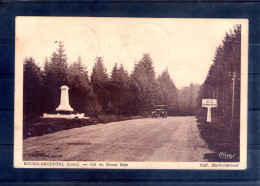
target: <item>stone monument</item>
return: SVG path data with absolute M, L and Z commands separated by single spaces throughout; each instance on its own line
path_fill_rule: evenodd
M 69 87 L 64 85 L 65 86 L 61 86 L 60 88 L 61 90 L 60 105 L 59 104 L 58 108 L 56 108 L 56 111 L 73 111 L 73 107 L 72 109 L 69 103 L 69 95 L 68 93 Z
M 73 112 L 73 107 L 72 109 L 69 103 L 69 92 L 68 94 L 69 87 L 65 85 L 60 87 L 61 91 L 60 104 L 56 109 L 57 114 L 49 114 L 45 113 L 43 114 L 43 118 L 65 118 L 69 119 L 76 118 L 80 118 L 89 119 L 89 117 L 85 117 L 84 114 L 85 113 L 79 113 Z M 64 111 L 69 113 L 63 113 L 61 112 L 65 112 Z

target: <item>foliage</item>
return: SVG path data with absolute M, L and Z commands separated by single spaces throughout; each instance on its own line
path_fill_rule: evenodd
M 81 58 L 79 56 L 78 60 L 70 65 L 68 71 L 68 85 L 70 89 L 69 93 L 70 95 L 70 103 L 72 107 L 73 108 L 78 112 L 83 112 L 86 114 L 88 114 L 87 106 L 90 102 L 91 97 L 93 91 L 88 78 L 88 73 L 86 68 L 82 64 Z
M 67 58 L 65 52 L 64 45 L 60 42 L 56 52 L 51 55 L 50 60 L 46 57 L 42 71 L 32 58 L 26 59 L 24 66 L 24 71 L 25 77 L 24 81 L 25 89 L 24 88 L 25 95 L 24 99 L 30 99 L 24 102 L 25 110 L 26 115 L 30 114 L 35 115 L 40 115 L 44 112 L 51 113 L 58 107 L 60 99 L 60 86 L 65 85 L 69 86 L 70 104 L 76 112 L 83 112 L 87 115 L 97 117 L 101 114 L 106 115 L 131 116 L 135 115 L 150 116 L 155 104 L 164 104 L 168 106 L 168 115 L 178 115 L 181 109 L 183 115 L 195 114 L 194 107 L 189 107 L 192 111 L 185 110 L 183 106 L 183 101 L 178 100 L 180 96 L 178 90 L 173 82 L 167 69 L 160 74 L 157 79 L 154 71 L 153 62 L 149 54 L 145 53 L 138 63 L 135 66 L 133 71 L 130 76 L 121 63 L 121 65 L 115 64 L 113 68 L 110 77 L 107 73 L 102 57 L 97 57 L 89 80 L 87 68 L 82 64 L 82 60 L 79 56 L 78 60 L 68 65 Z M 32 87 L 38 87 L 36 90 Z M 31 79 L 34 80 L 32 85 Z M 42 100 L 36 102 L 34 100 Z M 184 96 L 187 97 L 186 93 Z
M 157 80 L 159 89 L 157 95 L 156 104 L 160 104 L 167 105 L 168 109 L 168 115 L 177 115 L 178 113 L 179 108 L 178 97 L 178 90 L 175 86 L 172 79 L 171 78 L 167 69 L 162 73 L 162 74 L 158 76 Z
M 42 98 L 42 94 L 41 92 L 43 87 L 42 80 L 42 73 L 40 67 L 36 64 L 34 59 L 31 57 L 24 59 L 24 63 L 23 67 L 24 73 L 23 102 L 23 107 L 24 115 L 29 118 L 34 117 L 34 116 L 42 113 L 43 111 L 41 106 Z
M 168 109 L 168 115 L 196 115 L 206 118 L 206 109 L 201 107 L 201 100 L 205 98 L 216 98 L 218 101 L 218 107 L 213 109 L 212 117 L 220 117 L 230 123 L 232 119 L 239 122 L 240 108 L 240 82 L 241 26 L 237 24 L 233 30 L 226 34 L 221 45 L 216 50 L 213 62 L 208 72 L 206 79 L 202 85 L 192 84 L 179 90 L 175 86 L 174 82 L 171 78 L 170 72 L 166 69 L 156 77 L 152 59 L 148 53 L 143 54 L 142 58 L 137 62 L 131 74 L 128 73 L 123 65 L 115 64 L 110 75 L 108 73 L 103 61 L 103 57 L 96 57 L 95 64 L 89 78 L 87 69 L 83 64 L 82 59 L 79 57 L 77 61 L 69 63 L 65 51 L 63 43 L 59 42 L 57 50 L 52 53 L 50 57 L 45 59 L 42 70 L 32 57 L 29 57 L 24 60 L 24 115 L 28 117 L 32 117 L 40 115 L 44 112 L 52 112 L 58 107 L 60 99 L 60 88 L 63 84 L 69 86 L 70 102 L 71 106 L 78 112 L 83 112 L 87 115 L 96 116 L 104 114 L 130 116 L 137 115 L 150 116 L 154 105 L 159 104 L 167 105 Z M 235 82 L 233 85 L 233 77 Z
M 134 106 L 135 107 L 131 109 L 137 110 L 132 114 L 140 113 L 139 114 L 145 115 L 149 115 L 151 112 L 156 100 L 158 90 L 158 86 L 157 82 L 155 78 L 155 74 L 152 59 L 151 59 L 149 54 L 145 53 L 140 61 L 135 65 L 133 73 L 131 75 L 131 92 L 134 96 L 133 100 Z
M 99 121 L 103 123 L 114 122 L 118 121 L 118 119 L 116 115 L 112 114 L 107 115 L 105 114 L 100 114 L 98 117 Z
M 91 116 L 97 117 L 99 113 L 100 114 L 102 112 L 102 108 L 103 109 L 101 104 L 96 101 L 98 100 L 94 98 L 92 101 L 91 100 L 88 106 L 88 114 Z
M 201 99 L 206 98 L 213 98 L 217 99 L 218 103 L 218 107 L 213 109 L 213 117 L 217 117 L 222 118 L 226 121 L 226 127 L 227 129 L 231 127 L 233 131 L 239 131 L 240 103 L 240 82 L 241 42 L 241 25 L 235 25 L 234 30 L 227 33 L 225 37 L 221 46 L 216 49 L 215 56 L 205 81 L 201 87 L 199 91 L 197 102 L 198 108 L 201 106 Z M 206 116 L 206 109 L 200 108 L 199 111 L 199 116 Z M 233 122 L 237 120 L 239 122 Z
M 122 63 L 119 68 L 116 63 L 112 70 L 111 77 L 109 83 L 108 89 L 109 93 L 109 101 L 110 99 L 109 105 L 110 113 L 112 113 L 122 115 L 129 115 L 130 111 L 129 106 L 131 104 L 131 100 L 130 87 L 130 78 Z
M 59 41 L 59 46 L 56 52 L 53 52 L 49 62 L 46 58 L 45 61 L 43 73 L 43 96 L 44 94 L 43 102 L 45 103 L 44 108 L 45 112 L 49 112 L 53 110 L 58 107 L 60 99 L 60 87 L 68 84 L 68 69 L 67 58 L 65 52 L 64 46 L 61 41 L 60 43 Z
M 97 100 L 94 101 L 97 102 L 102 105 L 102 108 L 106 109 L 108 105 L 109 101 L 108 89 L 107 88 L 109 78 L 108 80 L 108 78 L 107 71 L 104 66 L 102 57 L 96 57 L 95 62 L 91 76 L 91 85 L 93 89 L 95 96 L 92 98 Z
M 197 84 L 195 84 L 191 83 L 190 85 L 185 87 L 180 90 L 179 95 L 179 106 L 180 104 L 179 113 L 181 115 L 196 115 L 197 105 L 197 99 L 198 93 L 200 86 Z

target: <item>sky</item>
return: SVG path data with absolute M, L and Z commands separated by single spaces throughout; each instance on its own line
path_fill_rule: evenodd
M 122 64 L 130 74 L 133 70 L 134 64 L 142 58 L 143 53 L 149 53 L 152 59 L 156 74 L 158 75 L 167 68 L 171 77 L 177 88 L 181 88 L 187 86 L 191 83 L 195 83 L 202 84 L 207 76 L 208 70 L 213 61 L 216 48 L 221 44 L 226 32 L 232 30 L 234 25 L 239 23 L 239 20 L 233 19 L 185 19 L 163 18 L 106 18 L 102 17 L 98 18 L 88 17 L 16 17 L 16 39 L 15 44 L 16 49 L 15 54 L 16 58 L 16 62 L 22 63 L 26 57 L 33 57 L 41 67 L 46 57 L 50 58 L 51 54 L 57 49 L 59 40 L 63 42 L 68 59 L 69 64 L 77 60 L 80 56 L 90 75 L 95 62 L 96 56 L 102 56 L 106 67 L 110 74 L 115 63 Z

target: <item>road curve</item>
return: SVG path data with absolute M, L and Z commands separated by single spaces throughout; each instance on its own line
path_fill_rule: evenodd
M 55 161 L 59 160 L 68 161 L 135 161 L 142 162 L 146 161 L 157 162 L 195 162 L 208 161 L 203 158 L 205 153 L 211 152 L 207 147 L 207 145 L 201 137 L 197 125 L 195 117 L 169 117 L 165 119 L 161 118 L 155 119 L 149 118 L 124 121 L 105 124 L 100 124 L 67 130 L 45 135 L 26 139 L 23 144 L 23 158 L 25 161 L 29 160 L 34 161 L 38 160 Z

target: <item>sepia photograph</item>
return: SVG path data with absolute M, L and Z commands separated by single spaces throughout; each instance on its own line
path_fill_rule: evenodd
M 116 169 L 245 169 L 247 156 L 247 119 L 248 49 L 248 19 L 200 19 L 154 18 L 92 17 L 27 17 L 17 16 L 15 23 L 15 97 L 14 168 L 59 168 Z

